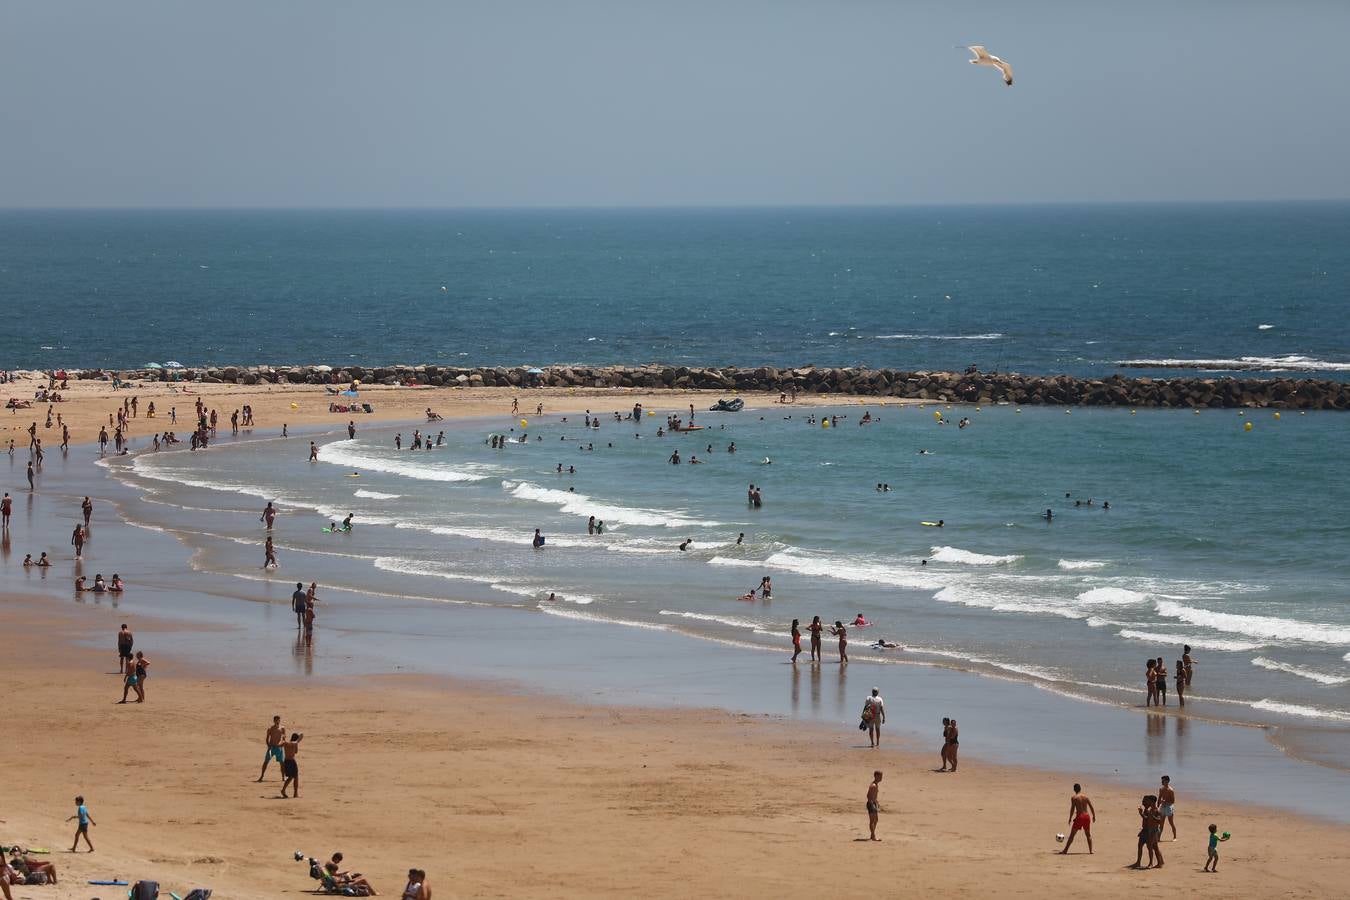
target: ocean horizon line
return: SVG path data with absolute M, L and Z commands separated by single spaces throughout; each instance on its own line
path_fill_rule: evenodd
M 649 204 L 474 204 L 452 205 L 427 204 L 279 205 L 153 205 L 149 206 L 99 205 L 0 205 L 0 213 L 147 213 L 216 212 L 225 213 L 406 212 L 651 212 L 655 213 L 718 212 L 960 210 L 994 209 L 999 210 L 1145 208 L 1226 208 L 1300 206 L 1321 206 L 1330 207 L 1350 205 L 1350 195 L 1342 197 L 1309 197 L 1213 199 L 1172 199 L 1162 198 L 1035 201 L 1018 200 L 973 202 L 817 203 Z

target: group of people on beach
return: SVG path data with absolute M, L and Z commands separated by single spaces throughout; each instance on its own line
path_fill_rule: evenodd
M 1146 706 L 1167 706 L 1168 671 L 1162 656 L 1148 659 L 1146 665 Z M 1174 677 L 1178 704 L 1185 707 L 1185 695 L 1191 683 L 1194 665 L 1191 655 L 1191 646 L 1185 645 L 1183 651 L 1182 658 L 1176 661 Z

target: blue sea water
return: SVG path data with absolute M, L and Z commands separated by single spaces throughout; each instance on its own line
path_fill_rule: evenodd
M 1288 370 L 1344 377 L 1350 369 L 1350 325 L 1343 311 L 1350 291 L 1350 204 L 1308 204 L 864 209 L 432 211 L 0 211 L 0 295 L 12 323 L 0 333 L 0 367 L 129 367 L 172 358 L 187 363 L 450 363 L 501 365 L 563 363 L 802 364 L 1018 370 L 1029 373 L 1108 374 L 1128 360 L 1159 368 Z
M 307 462 L 307 438 L 220 445 L 206 452 L 145 454 L 114 470 L 151 499 L 135 516 L 193 545 L 196 569 L 259 582 L 317 578 L 391 603 L 413 597 L 516 607 L 579 621 L 672 631 L 758 653 L 787 654 L 790 621 L 851 622 L 859 612 L 874 625 L 851 631 L 851 656 L 939 663 L 1022 680 L 1075 696 L 1122 705 L 1141 704 L 1145 659 L 1163 656 L 1170 671 L 1187 643 L 1198 661 L 1189 711 L 1219 720 L 1344 728 L 1350 721 L 1350 567 L 1345 557 L 1350 483 L 1337 475 L 1350 421 L 1342 415 L 1167 411 L 904 407 L 874 405 L 837 407 L 838 425 L 824 429 L 806 408 L 786 406 L 737 414 L 697 413 L 702 432 L 657 436 L 661 413 L 633 424 L 599 408 L 600 428 L 586 428 L 580 416 L 530 418 L 527 442 L 493 451 L 484 441 L 490 432 L 520 433 L 511 417 L 447 426 L 443 447 L 409 451 L 413 431 L 378 428 L 322 439 L 319 464 Z M 285 574 L 262 573 L 260 507 L 269 499 L 284 508 L 278 538 Z M 351 535 L 326 535 L 321 528 L 351 512 L 358 526 Z M 737 600 L 767 575 L 774 581 L 772 599 Z M 903 644 L 902 653 L 868 648 L 878 636 Z M 762 488 L 763 508 L 746 505 L 749 484 Z M 607 524 L 604 536 L 586 534 L 592 514 Z M 548 538 L 542 552 L 529 547 L 535 527 Z M 826 638 L 826 660 L 836 659 L 835 642 Z M 685 463 L 667 463 L 676 448 Z

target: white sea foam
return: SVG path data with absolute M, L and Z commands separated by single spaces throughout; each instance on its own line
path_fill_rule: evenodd
M 932 546 L 931 551 L 931 560 L 938 562 L 967 565 L 984 566 L 1007 564 L 1018 560 L 1022 557 L 1015 555 L 987 555 L 948 546 Z
M 361 498 L 381 500 L 387 500 L 398 499 L 402 495 L 361 489 L 354 491 L 354 496 Z
M 1092 605 L 1133 605 L 1146 602 L 1148 598 L 1147 594 L 1116 587 L 1103 587 L 1091 589 L 1077 595 L 1076 599 L 1082 603 Z
M 722 616 L 684 611 L 663 610 L 659 610 L 659 615 L 676 617 L 700 621 L 706 621 L 738 628 L 746 628 L 754 630 L 762 629 L 762 624 L 751 620 L 728 616 Z
M 709 564 L 715 565 L 762 569 L 779 569 L 810 577 L 835 579 L 852 582 L 885 584 L 896 587 L 924 590 L 936 590 L 944 585 L 949 579 L 934 572 L 930 573 L 918 567 L 825 553 L 808 554 L 804 551 L 785 550 L 773 553 L 762 561 L 716 556 L 709 560 Z
M 997 340 L 1004 337 L 1004 333 L 987 333 L 963 335 L 933 335 L 901 333 L 899 334 L 891 334 L 877 335 L 876 339 L 889 340 L 907 340 L 924 341 L 928 340 L 943 341 L 970 340 L 977 341 Z
M 1336 685 L 1350 682 L 1350 676 L 1341 676 L 1317 671 L 1290 664 L 1284 663 L 1264 657 L 1256 657 L 1251 661 L 1254 666 L 1273 671 L 1277 671 L 1307 679 L 1325 685 Z
M 1264 699 L 1251 704 L 1251 708 L 1264 711 L 1279 713 L 1287 715 L 1337 721 L 1350 721 L 1350 712 L 1285 703 L 1268 699 Z
M 544 613 L 573 620 L 660 631 L 669 631 L 669 626 L 659 623 L 654 623 L 608 617 L 560 607 L 553 605 L 540 605 L 539 610 Z
M 1222 613 L 1189 607 L 1169 600 L 1158 600 L 1154 606 L 1161 616 L 1179 619 L 1190 624 L 1265 640 L 1286 640 L 1321 644 L 1350 645 L 1350 627 L 1306 622 L 1268 616 Z
M 1258 330 L 1269 330 L 1275 327 L 1273 324 L 1258 324 Z
M 675 512 L 620 506 L 596 500 L 585 494 L 544 487 L 526 482 L 502 481 L 502 488 L 514 498 L 558 506 L 562 512 L 581 517 L 593 515 L 605 522 L 607 526 L 620 525 L 654 526 L 680 528 L 716 527 L 722 523 L 692 518 Z
M 1103 561 L 1089 560 L 1074 560 L 1060 559 L 1057 564 L 1060 569 L 1068 571 L 1100 569 L 1105 567 L 1109 564 Z
M 1184 634 L 1170 634 L 1129 629 L 1122 629 L 1118 634 L 1124 638 L 1152 644 L 1181 645 L 1189 645 L 1194 648 L 1224 652 L 1242 652 L 1258 649 L 1265 645 L 1259 642 L 1239 641 L 1210 638 L 1199 638 Z
M 1041 598 L 1023 598 L 1009 595 L 1000 591 L 964 584 L 945 587 L 934 595 L 935 600 L 996 611 L 1025 614 L 1047 614 L 1074 619 L 1083 618 L 1082 613 L 1072 608 Z
M 1234 358 L 1168 358 L 1120 360 L 1116 365 L 1139 368 L 1169 368 L 1219 370 L 1280 371 L 1350 371 L 1350 362 L 1335 362 L 1299 355 L 1287 355 L 1276 357 L 1245 356 Z
M 454 466 L 432 460 L 424 460 L 422 455 L 412 452 L 400 457 L 388 457 L 368 452 L 360 448 L 354 440 L 332 442 L 319 449 L 319 461 L 358 471 L 374 471 L 419 480 L 454 483 L 483 481 L 500 472 L 498 467 L 467 463 Z

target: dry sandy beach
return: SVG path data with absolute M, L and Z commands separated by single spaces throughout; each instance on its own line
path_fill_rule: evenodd
M 385 895 L 398 895 L 408 867 L 426 868 L 436 897 L 681 897 L 885 896 L 904 891 L 943 897 L 1036 896 L 1073 891 L 1097 897 L 1156 895 L 1326 897 L 1340 895 L 1350 863 L 1350 829 L 1280 812 L 1194 801 L 1179 784 L 1179 842 L 1161 844 L 1168 863 L 1161 871 L 1133 872 L 1138 797 L 1157 788 L 1085 785 L 1099 813 L 1094 857 L 1080 836 L 1069 859 L 1056 855 L 1075 775 L 988 765 L 970 739 L 959 775 L 934 775 L 938 746 L 898 743 L 870 752 L 858 733 L 711 710 L 591 707 L 475 683 L 393 675 L 335 680 L 255 681 L 247 671 L 206 670 L 174 651 L 175 622 L 131 620 L 138 644 L 153 660 L 146 704 L 121 706 L 113 638 L 123 614 L 109 608 L 6 596 L 11 668 L 24 688 L 0 744 L 13 763 L 0 829 L 4 842 L 51 848 L 62 885 L 13 888 L 16 898 L 117 896 L 84 884 L 89 878 L 153 878 L 181 894 L 201 884 L 223 898 L 275 898 L 314 888 L 295 850 L 324 859 L 337 849 Z M 504 414 L 517 394 L 527 418 L 539 401 L 550 411 L 707 407 L 706 394 L 372 388 L 362 393 L 378 412 L 362 419 L 418 421 L 428 405 L 446 416 Z M 260 432 L 287 424 L 346 423 L 320 388 L 201 386 L 227 426 L 229 410 L 252 403 Z M 301 798 L 280 800 L 277 766 L 257 785 L 265 730 L 273 714 L 301 732 Z M 104 384 L 74 382 L 61 411 L 77 441 L 89 441 L 123 395 Z M 149 399 L 162 410 L 153 427 L 167 429 L 166 407 L 179 405 L 181 437 L 194 398 L 158 385 L 137 390 L 143 415 L 132 423 L 136 446 L 145 447 Z M 83 793 L 93 813 L 96 854 L 70 854 L 72 797 Z M 874 767 L 882 769 L 880 844 L 868 843 L 863 798 Z M 1201 874 L 1208 823 L 1232 832 L 1217 875 Z M 22 429 L 45 412 L 6 417 L 22 453 Z M 887 714 L 904 719 L 905 698 L 891 695 Z M 746 398 L 764 406 L 777 397 Z
M 1168 863 L 1161 871 L 1132 872 L 1137 800 L 1152 784 L 1131 791 L 1086 784 L 1098 811 L 1095 857 L 1079 839 L 1070 858 L 1056 856 L 1073 777 L 986 765 L 970 752 L 959 775 L 935 775 L 936 748 L 907 746 L 868 751 L 858 736 L 717 711 L 606 709 L 426 679 L 391 677 L 299 684 L 257 683 L 242 672 L 205 672 L 172 655 L 173 625 L 140 623 L 137 643 L 154 656 L 145 705 L 120 706 L 113 642 L 119 614 L 111 609 L 54 610 L 19 598 L 7 598 L 12 670 L 23 673 L 22 727 L 7 728 L 2 742 L 13 773 L 2 826 L 6 841 L 51 848 L 63 885 L 16 888 L 16 897 L 96 897 L 83 882 L 94 877 L 155 878 L 178 892 L 203 884 L 222 897 L 265 898 L 297 894 L 314 886 L 293 851 L 325 857 L 337 849 L 382 892 L 397 894 L 408 867 L 426 867 L 437 897 L 877 896 L 901 889 L 940 897 L 1035 896 L 1074 891 L 1098 897 L 1154 895 L 1327 897 L 1339 895 L 1350 858 L 1350 830 L 1279 813 L 1190 801 L 1181 786 L 1179 842 L 1161 844 Z M 301 799 L 279 800 L 276 764 L 257 785 L 264 731 L 274 713 L 301 732 Z M 83 792 L 93 813 L 96 854 L 70 854 L 72 797 Z M 867 843 L 863 797 L 874 766 L 884 770 L 880 844 Z M 1203 875 L 1205 827 L 1211 820 L 1232 833 L 1218 875 Z M 72 646 L 73 635 L 107 643 L 107 653 Z M 890 716 L 904 716 L 903 697 L 892 697 Z

